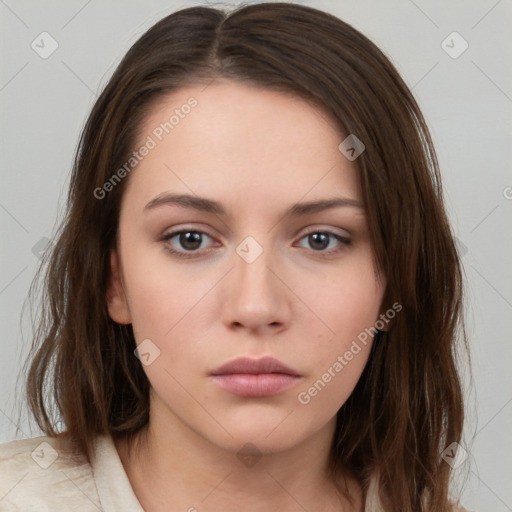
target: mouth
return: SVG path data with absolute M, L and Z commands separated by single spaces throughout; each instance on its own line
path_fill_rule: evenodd
M 211 376 L 216 384 L 223 389 L 236 395 L 246 397 L 259 397 L 272 396 L 280 393 L 288 389 L 302 379 L 300 373 L 274 358 L 270 357 L 265 357 L 258 359 L 253 359 L 246 357 L 240 357 L 223 365 L 211 372 Z

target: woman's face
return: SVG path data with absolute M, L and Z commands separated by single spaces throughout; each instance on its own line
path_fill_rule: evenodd
M 143 367 L 152 386 L 151 420 L 162 425 L 181 425 L 217 446 L 236 451 L 250 441 L 262 452 L 284 450 L 333 427 L 336 413 L 352 392 L 367 361 L 372 341 L 371 329 L 379 318 L 386 280 L 377 277 L 356 168 L 337 148 L 345 138 L 318 108 L 291 96 L 230 81 L 217 81 L 210 85 L 185 88 L 168 96 L 156 106 L 142 127 L 136 158 L 140 160 L 129 176 L 121 207 L 118 247 L 112 254 L 112 278 L 109 289 L 109 312 L 114 321 L 132 324 Z M 261 366 L 215 370 L 242 356 L 256 361 L 270 355 L 294 371 L 268 375 L 279 367 Z M 332 199 L 340 202 L 332 208 L 312 205 Z

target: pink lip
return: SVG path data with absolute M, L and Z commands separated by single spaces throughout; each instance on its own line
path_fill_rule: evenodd
M 222 388 L 236 395 L 247 397 L 256 397 L 271 396 L 279 393 L 294 385 L 302 377 L 298 372 L 290 368 L 283 363 L 274 358 L 268 356 L 258 359 L 253 359 L 245 357 L 238 358 L 221 366 L 211 373 L 214 382 Z

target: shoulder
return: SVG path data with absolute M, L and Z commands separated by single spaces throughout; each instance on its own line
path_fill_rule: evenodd
M 0 507 L 2 512 L 27 511 L 52 511 L 56 512 L 74 510 L 78 511 L 101 510 L 91 466 L 84 457 L 73 452 L 62 439 L 43 436 L 28 439 L 16 440 L 0 444 Z
M 381 502 L 379 497 L 378 486 L 378 481 L 377 476 L 373 473 L 369 481 L 368 489 L 366 495 L 366 504 L 364 512 L 382 512 L 384 509 Z M 459 503 L 461 502 L 454 503 L 450 501 L 451 508 L 451 512 L 476 512 L 466 508 Z
M 459 504 L 458 506 L 456 505 L 453 506 L 453 512 L 476 512 L 474 511 L 473 511 L 463 507 L 463 506 Z

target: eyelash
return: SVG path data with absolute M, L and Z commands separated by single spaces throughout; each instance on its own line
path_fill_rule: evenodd
M 344 246 L 347 246 L 351 244 L 351 240 L 347 238 L 328 230 L 315 230 L 304 234 L 300 239 L 301 240 L 306 237 L 313 234 L 326 234 L 331 236 L 341 243 L 337 249 L 332 249 L 328 251 L 322 250 L 317 251 L 311 250 L 319 256 L 326 258 L 342 251 Z M 182 258 L 191 258 L 198 257 L 199 250 L 184 252 L 175 250 L 167 243 L 164 244 L 164 249 L 173 255 Z M 182 233 L 198 233 L 212 238 L 208 233 L 199 230 L 191 229 L 182 229 L 164 235 L 160 238 L 162 242 L 167 242 L 174 237 Z

